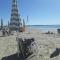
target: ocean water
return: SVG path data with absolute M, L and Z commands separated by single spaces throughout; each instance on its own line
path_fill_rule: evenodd
M 45 31 L 57 31 L 57 29 L 60 29 L 60 25 L 31 25 L 27 26 L 30 30 L 31 28 L 34 29 Z

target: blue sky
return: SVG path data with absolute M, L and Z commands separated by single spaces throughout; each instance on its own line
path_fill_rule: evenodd
M 33 24 L 37 25 L 35 24 L 40 25 L 54 25 L 52 24 L 56 25 L 54 24 L 60 24 L 60 0 L 18 0 L 19 14 L 20 14 L 22 19 L 24 18 L 27 25 L 28 24 L 32 25 L 30 24 L 35 25 Z M 10 16 L 11 18 L 10 14 L 11 16 L 11 10 L 12 0 L 0 0 L 0 21 L 2 17 L 3 18 L 4 24 L 5 26 L 9 20 L 10 22 Z M 27 23 L 27 16 L 29 16 L 29 20 Z

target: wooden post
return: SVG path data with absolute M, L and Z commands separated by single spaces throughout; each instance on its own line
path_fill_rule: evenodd
M 19 58 L 21 54 L 23 57 L 24 58 L 25 58 L 24 53 L 23 45 L 23 41 L 22 38 L 16 38 L 18 42 L 17 48 L 18 50 L 18 56 Z

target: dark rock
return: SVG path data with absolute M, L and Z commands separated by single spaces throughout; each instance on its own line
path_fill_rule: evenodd
M 57 31 L 60 35 L 60 29 L 57 29 Z
M 52 58 L 58 56 L 60 53 L 60 49 L 58 48 L 55 49 L 57 50 L 53 52 L 50 56 L 50 58 Z

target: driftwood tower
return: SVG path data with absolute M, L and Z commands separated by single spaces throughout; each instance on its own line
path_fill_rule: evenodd
M 12 7 L 11 14 L 10 25 L 10 29 L 13 30 L 19 30 L 20 28 L 21 20 L 18 12 L 17 1 L 18 0 L 12 0 Z

